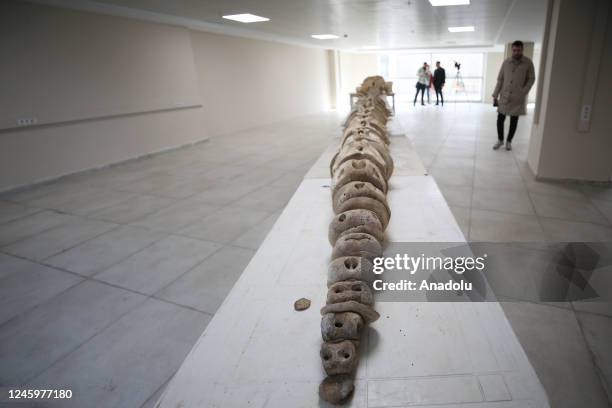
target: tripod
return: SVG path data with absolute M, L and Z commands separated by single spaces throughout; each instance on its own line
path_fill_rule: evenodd
M 466 101 L 468 100 L 468 96 L 465 88 L 465 84 L 462 77 L 460 69 L 457 69 L 455 79 L 454 96 L 454 100 L 455 104 L 457 101 L 457 97 L 460 92 L 463 92 Z

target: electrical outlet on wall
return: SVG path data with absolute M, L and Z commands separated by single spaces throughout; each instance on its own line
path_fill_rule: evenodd
M 18 118 L 16 121 L 17 126 L 29 126 L 36 125 L 38 122 L 37 118 L 33 117 L 29 117 L 27 118 Z
M 591 111 L 591 105 L 584 105 L 582 106 L 581 115 L 581 121 L 590 121 Z
M 588 132 L 590 128 L 590 124 L 592 107 L 591 105 L 582 105 L 580 112 L 580 117 L 578 123 L 578 129 L 576 129 L 580 132 Z

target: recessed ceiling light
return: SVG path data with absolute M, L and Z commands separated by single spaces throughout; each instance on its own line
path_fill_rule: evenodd
M 464 5 L 468 5 L 470 4 L 470 0 L 429 0 L 432 6 L 436 7 L 437 6 L 449 6 Z
M 471 32 L 475 31 L 475 30 L 474 26 L 460 26 L 458 27 L 448 27 L 448 31 L 453 33 L 462 32 Z
M 311 35 L 311 37 L 317 39 L 322 40 L 331 39 L 335 39 L 339 38 L 339 36 L 331 34 L 314 34 L 316 35 Z
M 368 50 L 379 49 L 380 47 L 372 45 L 367 45 L 369 46 L 362 46 L 361 48 L 365 50 Z
M 250 23 L 257 22 L 268 21 L 271 19 L 247 13 L 245 14 L 241 14 L 229 15 L 221 16 L 225 19 L 227 19 L 244 23 Z

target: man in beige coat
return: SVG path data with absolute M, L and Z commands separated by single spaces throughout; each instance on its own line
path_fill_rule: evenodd
M 527 96 L 535 80 L 535 72 L 533 62 L 528 58 L 523 55 L 523 43 L 519 41 L 512 42 L 512 56 L 504 61 L 499 72 L 497 80 L 497 84 L 493 93 L 494 106 L 498 106 L 498 116 L 497 121 L 498 141 L 492 148 L 496 150 L 500 148 L 504 142 L 504 124 L 506 116 L 510 116 L 510 127 L 506 143 L 506 150 L 511 150 L 511 143 L 515 133 L 518 121 L 518 115 L 526 115 L 526 104 Z

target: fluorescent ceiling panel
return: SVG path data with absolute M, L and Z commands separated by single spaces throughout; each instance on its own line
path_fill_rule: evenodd
M 323 40 L 331 39 L 335 39 L 339 38 L 339 36 L 331 34 L 313 34 L 315 35 L 311 35 L 311 37 L 316 39 Z
M 247 13 L 245 14 L 241 14 L 229 15 L 221 16 L 225 19 L 227 19 L 244 23 L 250 23 L 257 22 L 268 21 L 271 19 Z
M 436 7 L 439 6 L 451 6 L 464 5 L 468 5 L 470 4 L 470 0 L 429 0 L 432 6 Z
M 464 32 L 471 32 L 475 31 L 475 30 L 474 26 L 461 26 L 459 27 L 448 27 L 448 31 L 453 33 Z

